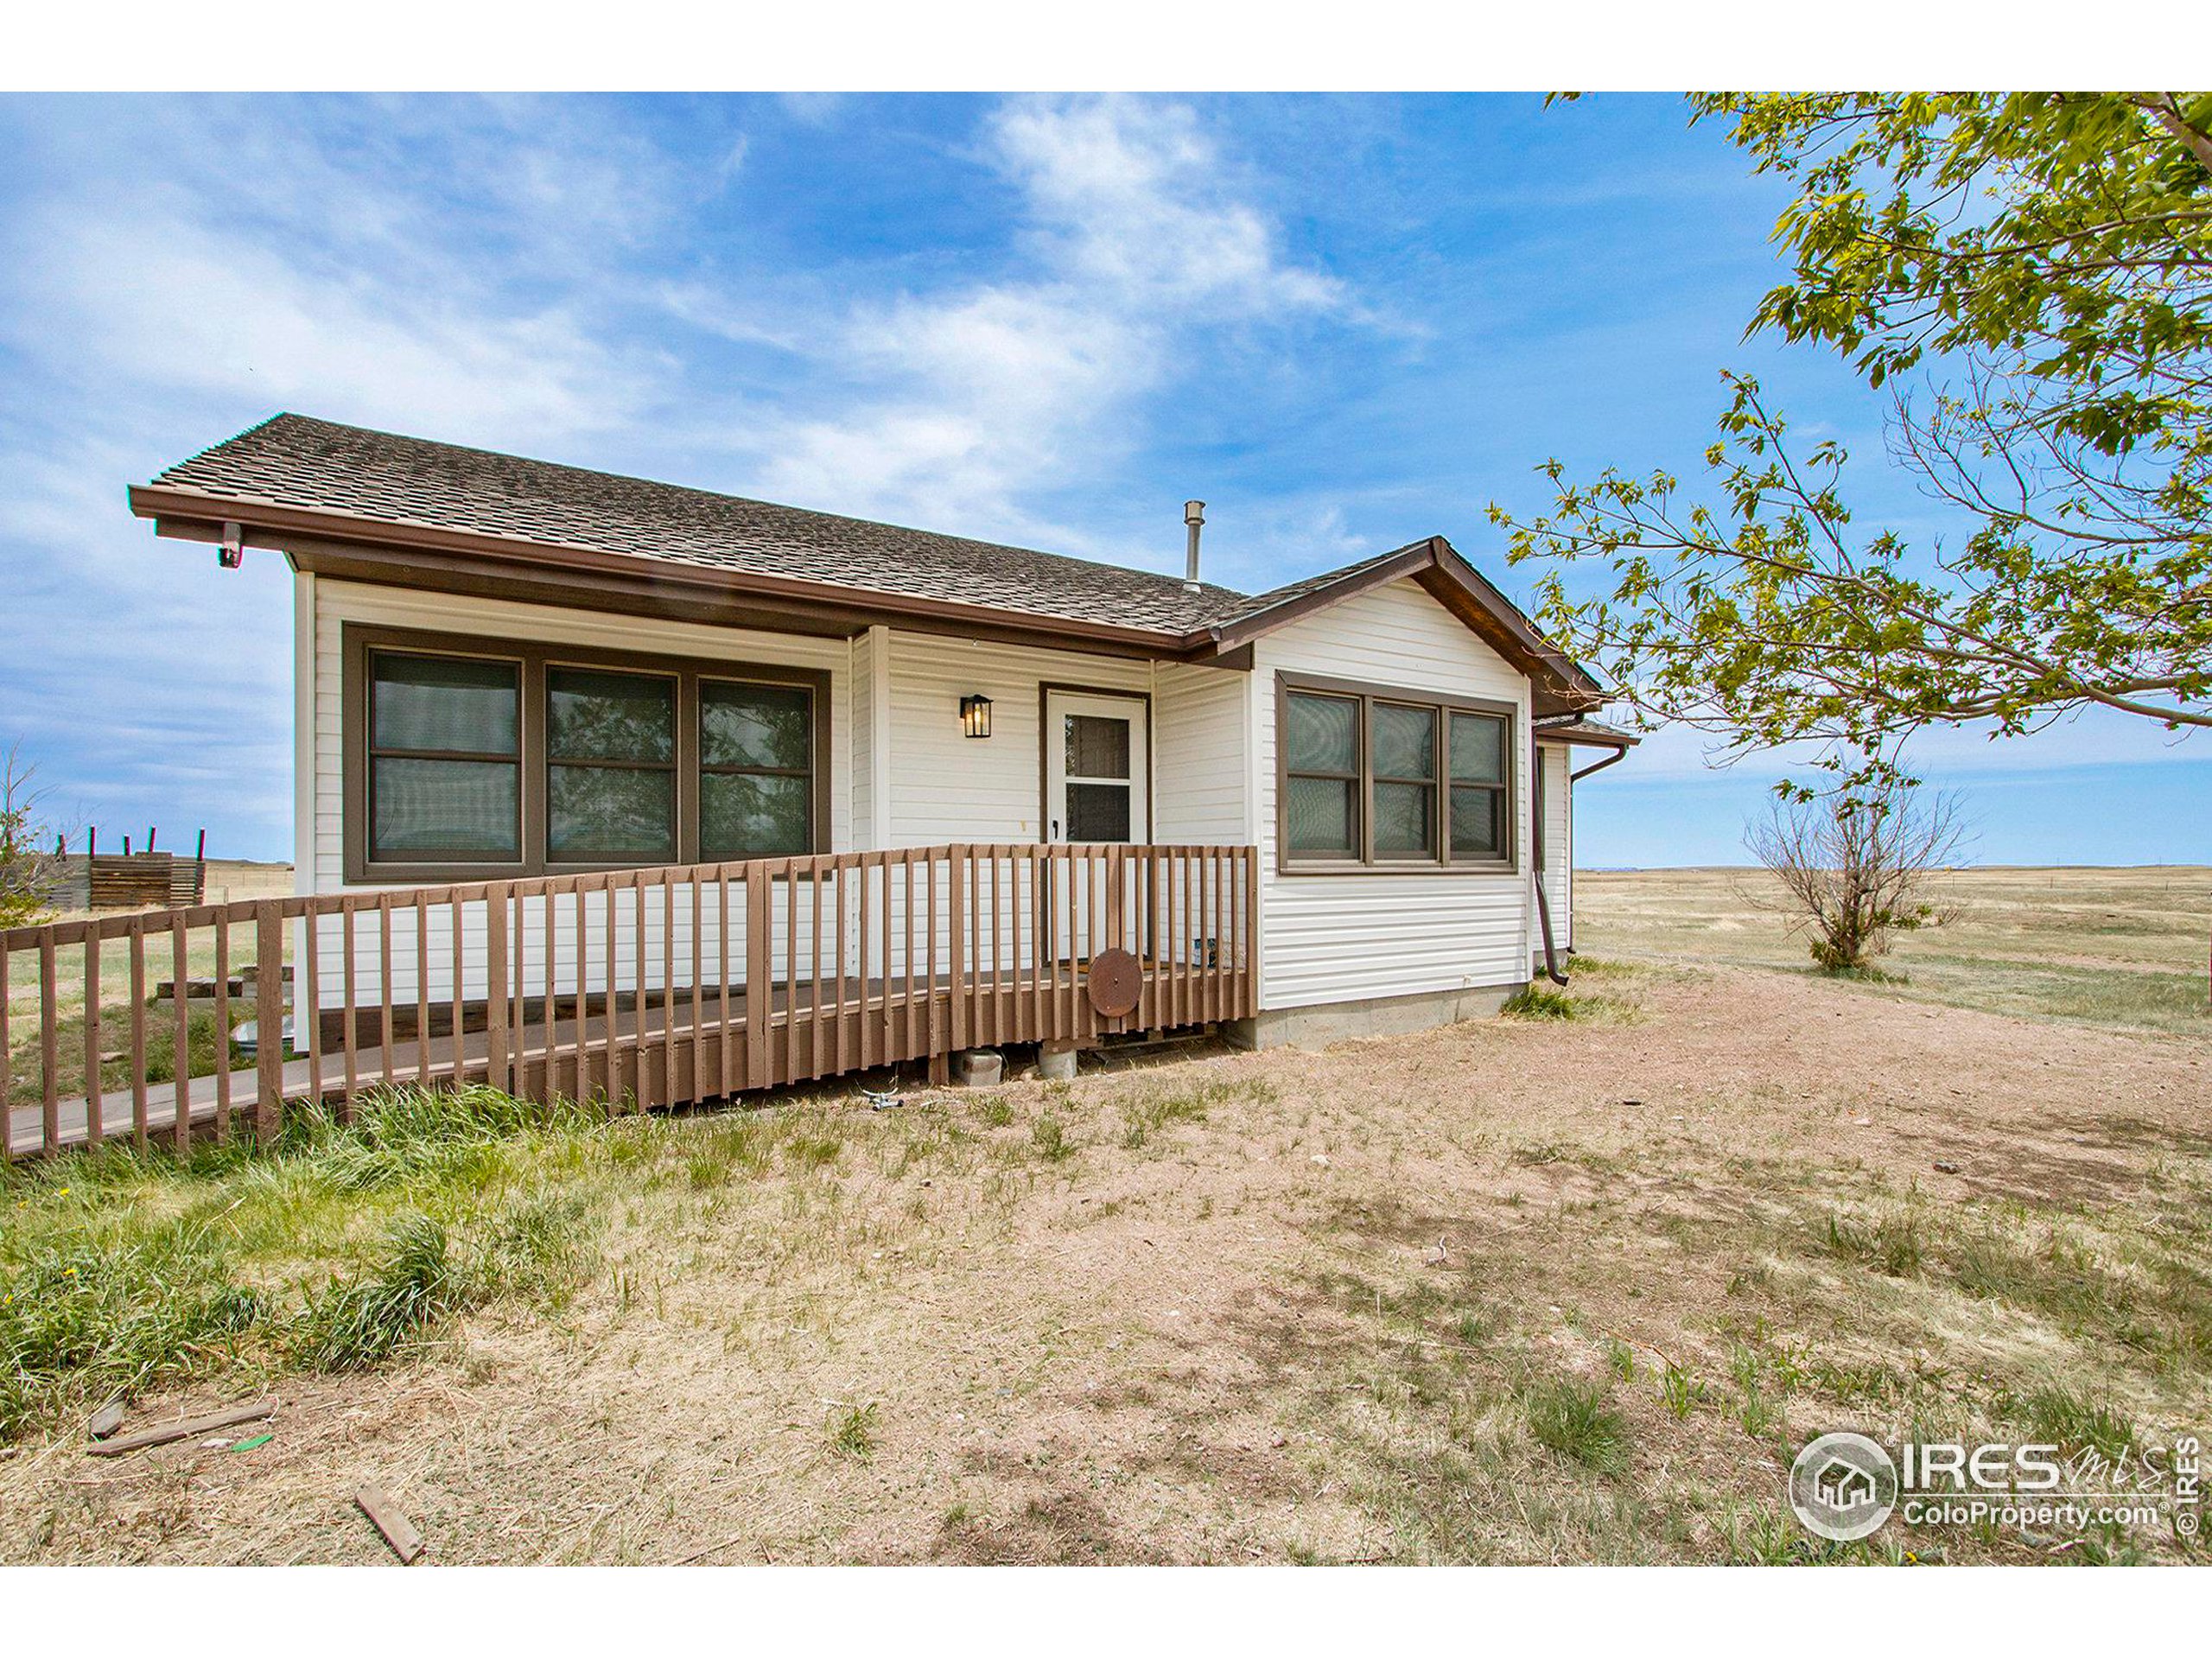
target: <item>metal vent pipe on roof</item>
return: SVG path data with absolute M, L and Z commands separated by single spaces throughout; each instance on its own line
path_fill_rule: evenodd
M 1201 530 L 1204 523 L 1203 511 L 1205 505 L 1203 500 L 1188 500 L 1185 506 L 1185 520 L 1188 531 L 1185 588 L 1196 592 L 1199 588 L 1199 551 Z

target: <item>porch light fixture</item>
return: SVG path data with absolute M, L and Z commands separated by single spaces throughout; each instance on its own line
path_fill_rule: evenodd
M 981 694 L 972 694 L 961 697 L 959 704 L 960 715 L 964 734 L 969 738 L 988 738 L 992 733 L 991 699 Z

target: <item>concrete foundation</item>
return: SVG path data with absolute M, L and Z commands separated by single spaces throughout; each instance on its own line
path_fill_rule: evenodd
M 1040 1046 L 1038 1074 L 1044 1080 L 1069 1080 L 1077 1076 L 1077 1055 L 1076 1045 L 1069 1039 L 1049 1039 Z
M 1524 987 L 1516 983 L 1262 1011 L 1256 1017 L 1225 1024 L 1224 1033 L 1240 1046 L 1260 1049 L 1291 1046 L 1318 1048 L 1347 1039 L 1404 1034 L 1465 1020 L 1496 1017 L 1506 1000 Z
M 957 1075 L 962 1084 L 968 1087 L 995 1087 L 1002 1080 L 1003 1058 L 997 1050 L 966 1050 L 959 1057 Z

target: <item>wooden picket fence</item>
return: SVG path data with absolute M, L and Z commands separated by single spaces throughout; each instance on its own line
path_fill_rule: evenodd
M 385 1084 L 484 1083 L 530 1098 L 590 1099 L 646 1109 L 925 1059 L 936 1076 L 961 1049 L 1181 1029 L 1256 1013 L 1257 854 L 1249 846 L 953 844 L 277 899 L 81 919 L 0 932 L 0 1098 L 8 1101 L 8 1155 L 35 1155 L 120 1137 L 188 1147 L 196 1137 L 276 1134 L 287 1103 L 320 1100 L 348 1115 L 363 1091 Z M 1131 952 L 1140 969 L 1136 1007 L 1117 1018 L 1101 1014 L 1087 993 L 1090 963 L 1109 947 Z M 253 1011 L 250 1068 L 215 1041 L 243 1000 Z

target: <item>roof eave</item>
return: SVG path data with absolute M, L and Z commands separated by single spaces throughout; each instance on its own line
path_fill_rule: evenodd
M 238 524 L 245 543 L 289 552 L 302 537 L 410 552 L 466 556 L 550 570 L 586 573 L 719 596 L 744 595 L 922 624 L 965 624 L 1165 659 L 1186 660 L 1216 655 L 1205 632 L 1183 633 L 1053 616 L 1049 614 L 622 554 L 486 531 L 469 531 L 327 509 L 309 509 L 154 482 L 129 486 L 129 504 L 133 515 L 154 521 L 157 535 L 198 541 L 219 541 L 226 524 Z

